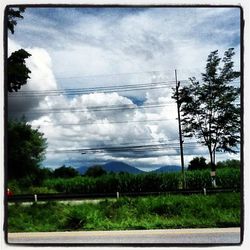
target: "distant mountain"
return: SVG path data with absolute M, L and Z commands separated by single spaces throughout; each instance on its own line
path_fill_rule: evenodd
M 76 167 L 76 171 L 80 172 L 78 173 L 82 175 L 83 174 L 87 171 L 88 167 L 84 166 L 82 166 L 77 168 Z
M 107 163 L 102 166 L 107 172 L 112 172 L 116 173 L 121 172 L 125 172 L 135 174 L 144 173 L 144 171 L 140 170 L 125 163 L 117 161 L 112 161 Z
M 159 173 L 165 173 L 169 172 L 167 173 L 174 172 L 179 172 L 181 171 L 181 167 L 177 165 L 166 165 L 168 166 L 164 166 L 152 171 L 152 172 Z
M 112 172 L 116 173 L 123 172 L 127 173 L 136 174 L 145 173 L 145 172 L 137 168 L 123 162 L 117 161 L 112 161 L 100 166 L 107 172 Z M 181 167 L 177 165 L 168 165 L 159 168 L 155 170 L 151 171 L 151 173 L 162 173 L 173 172 L 177 172 L 181 171 Z M 75 169 L 82 175 L 85 174 L 85 173 L 89 167 L 83 166 L 79 167 Z

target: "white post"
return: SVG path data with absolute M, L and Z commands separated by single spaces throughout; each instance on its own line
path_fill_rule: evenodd
M 119 199 L 119 192 L 117 190 L 116 195 L 117 193 L 117 199 Z
M 204 194 L 205 196 L 206 194 L 206 188 L 203 188 Z
M 34 194 L 34 201 L 37 202 L 37 194 Z

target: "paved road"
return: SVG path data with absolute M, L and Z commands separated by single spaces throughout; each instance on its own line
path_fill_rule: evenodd
M 148 244 L 146 243 L 160 244 L 230 244 L 240 243 L 240 228 L 225 228 L 217 229 L 188 229 L 154 230 L 140 230 L 118 231 L 95 231 L 61 232 L 16 233 L 8 233 L 8 243 L 27 244 L 33 243 L 40 244 L 105 244 Z

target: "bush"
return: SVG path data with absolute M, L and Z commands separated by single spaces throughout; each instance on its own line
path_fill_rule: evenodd
M 62 226 L 62 228 L 68 230 L 72 230 L 83 229 L 85 224 L 86 224 L 87 220 L 86 214 L 81 210 L 77 208 L 79 207 L 75 207 L 71 209 L 66 216 L 66 218 Z
M 27 193 L 36 194 L 47 194 L 56 193 L 57 191 L 53 189 L 49 189 L 48 187 L 30 187 L 27 191 Z
M 12 181 L 8 181 L 8 185 L 7 185 L 9 189 L 10 189 L 13 194 L 19 194 L 21 193 L 21 189 L 19 184 L 18 181 L 14 180 L 10 180 Z

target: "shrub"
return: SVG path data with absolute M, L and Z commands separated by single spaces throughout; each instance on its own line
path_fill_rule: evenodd
M 77 208 L 79 207 L 73 207 L 75 208 L 71 208 L 66 216 L 66 218 L 62 226 L 63 229 L 70 230 L 75 230 L 84 228 L 84 224 L 85 225 L 87 221 L 87 217 L 85 212 Z

